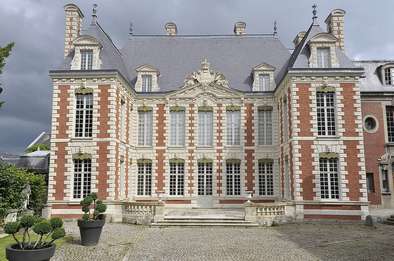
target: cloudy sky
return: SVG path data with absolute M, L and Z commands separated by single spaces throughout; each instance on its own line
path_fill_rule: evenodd
M 273 21 L 277 19 L 280 38 L 285 45 L 291 48 L 293 39 L 298 32 L 307 29 L 311 22 L 311 5 L 317 3 L 320 24 L 324 24 L 324 20 L 331 9 L 341 8 L 347 11 L 345 22 L 346 54 L 355 59 L 394 59 L 394 35 L 392 31 L 394 20 L 392 13 L 394 6 L 394 0 L 317 0 L 313 1 L 305 0 L 145 0 L 136 1 L 132 0 L 80 0 L 75 2 L 84 12 L 86 20 L 90 21 L 92 3 L 98 3 L 98 21 L 115 42 L 118 47 L 122 47 L 128 36 L 129 23 L 133 22 L 135 34 L 163 34 L 163 24 L 169 21 L 177 23 L 179 34 L 232 34 L 234 21 L 246 21 L 248 33 L 272 33 Z M 0 100 L 7 101 L 0 111 L 0 152 L 21 153 L 27 145 L 39 134 L 50 129 L 51 84 L 47 72 L 62 61 L 63 55 L 64 19 L 63 6 L 70 1 L 54 0 L 0 0 L 0 47 L 13 40 L 16 44 L 0 80 L 5 90 L 0 96 Z

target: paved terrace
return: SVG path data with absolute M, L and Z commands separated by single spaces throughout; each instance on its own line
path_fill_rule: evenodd
M 144 260 L 264 260 L 314 260 L 394 260 L 394 226 L 378 224 L 376 228 L 367 227 L 361 224 L 316 223 L 300 224 L 290 224 L 267 228 L 252 228 L 202 227 L 192 228 L 182 227 L 160 228 L 120 224 L 106 224 L 99 245 L 95 247 L 83 247 L 79 245 L 79 232 L 75 222 L 66 222 L 65 226 L 68 233 L 72 234 L 74 241 L 66 244 L 56 251 L 53 261 L 68 260 L 76 260 L 81 261 L 88 260 L 119 261 Z

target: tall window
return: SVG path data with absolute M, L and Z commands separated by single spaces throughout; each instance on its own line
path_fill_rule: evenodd
M 226 112 L 227 130 L 227 144 L 230 145 L 240 145 L 240 127 L 241 123 L 240 112 L 239 110 L 237 111 L 228 111 Z
M 151 92 L 152 90 L 152 75 L 146 74 L 144 74 L 140 77 L 142 77 L 142 92 Z
M 170 191 L 169 195 L 184 195 L 184 162 L 170 162 L 170 186 L 169 184 Z
M 171 133 L 170 141 L 170 145 L 175 146 L 183 146 L 185 143 L 185 111 L 171 111 L 170 113 Z
M 394 106 L 386 106 L 386 111 L 387 129 L 388 141 L 390 142 L 394 142 Z
M 382 188 L 382 193 L 389 193 L 390 191 L 389 181 L 388 170 L 386 166 L 381 166 Z
M 75 159 L 74 162 L 74 170 L 73 191 L 73 198 L 76 199 L 80 199 L 86 197 L 91 191 L 91 159 Z
M 384 69 L 384 74 L 385 84 L 388 85 L 394 85 L 394 67 L 390 67 L 392 68 L 388 68 Z
M 330 48 L 317 48 L 317 66 L 320 68 L 329 68 L 331 67 L 330 54 Z
M 75 137 L 92 137 L 93 112 L 93 95 L 91 94 L 77 94 L 76 97 L 76 106 L 75 129 Z
M 138 114 L 139 114 L 138 129 L 138 145 L 145 146 L 151 146 L 152 144 L 152 111 L 139 111 Z
M 137 163 L 138 172 L 137 173 L 137 195 L 144 195 L 148 196 L 151 195 L 152 179 L 152 166 L 151 162 L 148 162 L 142 161 Z
M 270 196 L 274 195 L 273 171 L 273 162 L 271 161 L 260 161 L 258 164 L 258 182 L 259 190 L 258 192 L 260 196 Z
M 258 144 L 261 145 L 272 145 L 272 110 L 258 110 Z
M 213 140 L 213 112 L 211 111 L 199 111 L 198 114 L 198 145 L 201 146 L 212 146 Z
M 126 108 L 126 104 L 124 100 L 121 100 L 120 117 L 120 139 L 124 141 L 126 140 Z
M 236 161 L 228 161 L 230 162 L 226 162 L 226 187 L 227 195 L 240 195 L 241 191 L 241 187 L 240 166 L 240 162 Z
M 212 166 L 212 162 L 198 162 L 198 195 L 212 195 L 212 179 L 213 173 Z
M 339 199 L 339 182 L 338 163 L 338 159 L 336 158 L 320 158 L 319 162 L 320 176 L 320 182 L 321 198 L 324 199 Z
M 119 189 L 119 194 L 120 198 L 124 198 L 125 196 L 125 186 L 126 188 L 125 181 L 125 176 L 126 170 L 125 166 L 125 162 L 122 158 L 122 160 L 120 160 L 120 167 L 119 184 L 120 188 Z
M 375 192 L 374 179 L 373 173 L 366 173 L 367 189 L 368 192 L 371 193 Z
M 258 89 L 259 87 L 258 91 L 269 91 L 270 87 L 270 75 L 268 74 L 259 74 L 259 80 Z
M 93 50 L 81 50 L 81 70 L 92 70 L 93 56 Z
M 318 135 L 323 136 L 336 136 L 335 109 L 335 92 L 316 92 L 317 112 L 317 119 Z

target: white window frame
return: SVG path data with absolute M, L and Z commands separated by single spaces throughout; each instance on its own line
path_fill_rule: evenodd
M 170 111 L 170 146 L 176 146 L 183 147 L 185 144 L 185 112 L 186 111 L 183 110 L 179 111 Z
M 227 128 L 226 126 L 227 136 L 227 145 L 232 146 L 239 146 L 240 144 L 241 130 L 241 114 L 240 110 L 236 110 L 234 111 L 226 111 L 226 122 Z
M 125 179 L 126 173 L 126 166 L 125 161 L 126 160 L 122 159 L 120 161 L 120 165 L 119 182 L 119 198 L 121 199 L 125 198 L 125 190 L 126 186 L 125 183 L 126 177 Z
M 169 166 L 170 164 L 169 171 L 169 195 L 172 196 L 184 196 L 185 194 L 185 163 L 183 162 L 171 162 L 170 160 Z
M 316 48 L 317 62 L 317 67 L 320 68 L 331 68 L 332 66 L 331 56 L 331 52 L 330 47 L 318 47 Z M 327 57 L 325 56 L 326 54 L 327 56 Z
M 258 91 L 269 91 L 271 83 L 270 84 L 271 79 L 271 75 L 267 73 L 260 73 L 259 75 L 258 73 L 259 80 L 258 87 Z
M 282 105 L 282 110 L 283 120 L 282 118 L 283 124 L 282 123 L 283 128 L 283 141 L 287 141 L 289 138 L 289 125 L 288 104 L 288 100 L 286 96 L 283 98 Z
M 91 193 L 92 187 L 92 163 L 91 159 L 74 159 L 73 162 L 73 181 L 72 198 L 75 199 L 81 199 L 85 197 Z
M 152 92 L 153 76 L 150 74 L 142 74 L 141 77 L 141 88 L 142 92 Z
M 199 196 L 212 196 L 213 194 L 213 162 L 199 162 L 197 163 L 198 177 L 197 191 Z
M 318 136 L 336 136 L 337 132 L 336 115 L 336 96 L 335 92 L 331 92 L 317 91 L 316 94 L 316 108 L 317 128 Z M 319 100 L 321 94 L 322 96 L 322 101 Z M 332 98 L 332 102 L 328 101 Z M 329 97 L 329 95 L 332 96 L 333 97 Z
M 394 67 L 389 67 L 384 69 L 384 73 L 383 77 L 385 85 L 394 86 Z
M 387 137 L 387 141 L 390 143 L 394 143 L 394 106 L 387 106 L 385 107 L 386 113 L 386 121 L 387 129 L 386 127 Z
M 274 196 L 274 178 L 273 161 L 269 160 L 271 161 L 262 161 L 258 162 L 258 190 L 259 196 Z
M 198 114 L 198 145 L 200 146 L 211 147 L 213 143 L 213 111 L 199 111 Z
M 259 109 L 257 113 L 258 115 L 258 145 L 273 145 L 273 132 L 272 113 L 273 113 L 272 109 Z
M 93 66 L 93 50 L 87 49 L 82 49 L 84 50 L 80 50 L 81 60 L 81 70 L 92 70 Z
M 137 196 L 151 196 L 152 194 L 152 163 L 150 162 L 138 162 L 137 165 Z
M 338 158 L 320 158 L 319 161 L 320 188 L 320 198 L 323 200 L 339 200 L 341 196 L 340 185 L 340 173 L 339 162 Z
M 152 140 L 153 120 L 153 113 L 150 109 L 149 111 L 138 111 L 138 145 L 141 146 L 152 146 Z
M 76 94 L 75 113 L 75 127 L 74 136 L 77 138 L 91 138 L 93 134 L 93 96 L 92 92 L 87 94 Z
M 239 196 L 242 194 L 241 187 L 242 189 L 241 176 L 241 163 L 239 162 L 227 162 L 225 163 L 226 169 L 226 195 L 229 196 Z

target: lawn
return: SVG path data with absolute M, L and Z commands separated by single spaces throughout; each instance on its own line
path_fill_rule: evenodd
M 5 249 L 8 245 L 16 243 L 15 242 L 15 241 L 11 235 L 8 236 L 0 239 L 0 261 L 7 261 L 6 257 L 5 256 Z M 66 242 L 73 240 L 71 236 L 67 236 L 65 237 L 55 241 L 57 248 L 59 247 Z M 33 241 L 38 237 L 36 234 L 32 233 L 33 235 L 32 234 Z M 22 235 L 18 235 L 18 240 L 22 238 Z

